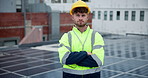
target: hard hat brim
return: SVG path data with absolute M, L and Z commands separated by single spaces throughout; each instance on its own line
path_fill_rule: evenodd
M 88 13 L 90 13 L 90 8 L 85 6 L 81 6 L 83 5 L 79 6 L 78 6 L 70 10 L 70 15 L 72 15 L 72 11 L 76 8 L 80 7 L 84 7 L 88 9 Z

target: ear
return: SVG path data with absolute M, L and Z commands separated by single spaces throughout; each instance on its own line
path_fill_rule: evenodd
M 89 13 L 87 16 L 88 20 L 89 18 Z
M 89 19 L 90 14 L 87 14 L 87 19 Z
M 74 20 L 74 15 L 71 15 L 71 19 Z

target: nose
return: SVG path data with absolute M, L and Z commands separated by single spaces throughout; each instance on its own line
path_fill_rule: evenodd
M 84 18 L 81 16 L 79 16 L 79 20 L 82 20 Z

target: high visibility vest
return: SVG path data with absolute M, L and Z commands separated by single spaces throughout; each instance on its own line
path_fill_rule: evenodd
M 94 72 L 99 72 L 101 67 L 104 63 L 104 50 L 103 45 L 104 47 L 104 42 L 102 37 L 99 33 L 94 31 L 88 26 L 86 30 L 82 33 L 75 27 L 73 27 L 72 31 L 68 31 L 70 32 L 64 34 L 59 41 L 59 46 L 58 51 L 59 53 L 60 63 L 62 63 L 63 67 L 63 71 L 68 73 L 81 75 L 85 74 L 96 73 Z M 99 66 L 100 67 L 89 67 L 79 66 L 76 64 L 67 65 L 65 64 L 66 60 L 67 59 L 69 54 L 71 53 L 69 52 L 79 52 L 82 51 L 91 52 L 93 55 L 92 56 L 95 61 L 96 61 Z

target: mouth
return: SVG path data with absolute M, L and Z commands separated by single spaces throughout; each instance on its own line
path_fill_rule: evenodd
M 78 23 L 82 24 L 84 21 L 78 21 Z

